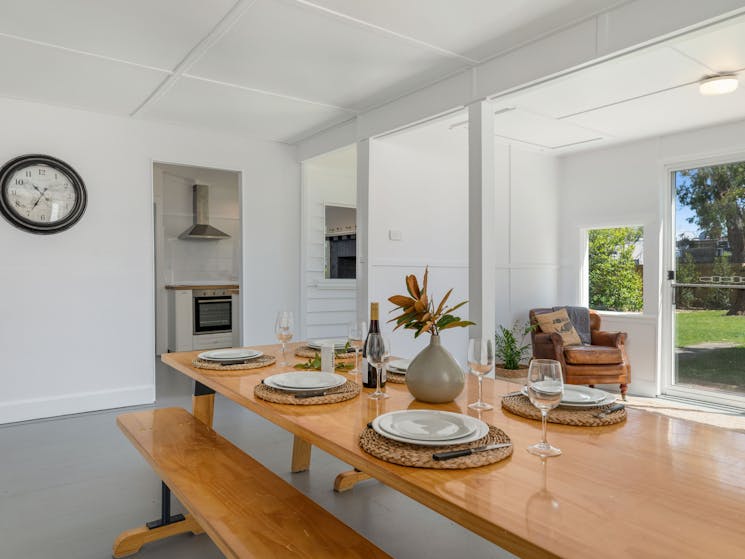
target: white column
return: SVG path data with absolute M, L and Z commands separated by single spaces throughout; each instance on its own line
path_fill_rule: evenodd
M 370 272 L 369 257 L 370 189 L 370 139 L 357 142 L 356 225 L 356 250 L 357 258 L 356 279 L 357 321 L 369 321 L 369 276 Z
M 478 101 L 468 106 L 469 124 L 469 267 L 469 295 L 468 318 L 477 324 L 471 327 L 470 337 L 494 338 L 496 314 L 495 226 L 495 157 L 494 114 L 490 103 L 486 101 Z

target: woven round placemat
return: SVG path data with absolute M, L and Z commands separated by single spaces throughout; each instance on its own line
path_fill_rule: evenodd
M 257 384 L 254 391 L 256 397 L 273 403 L 297 405 L 312 405 L 336 403 L 351 399 L 359 395 L 361 391 L 360 385 L 348 379 L 346 383 L 338 387 L 328 390 L 326 396 L 321 396 L 305 398 L 295 398 L 293 393 L 290 393 L 273 388 L 262 383 Z
M 442 469 L 467 469 L 492 464 L 503 460 L 511 455 L 513 451 L 513 446 L 478 453 L 467 456 L 440 461 L 436 461 L 432 457 L 433 453 L 479 447 L 488 444 L 511 442 L 509 436 L 502 430 L 490 425 L 488 434 L 480 439 L 471 443 L 458 445 L 438 446 L 423 446 L 395 441 L 382 436 L 369 427 L 365 428 L 360 437 L 359 443 L 362 449 L 369 454 L 384 461 L 401 465 L 423 468 Z
M 219 363 L 208 361 L 196 358 L 192 361 L 192 365 L 197 368 L 209 371 L 207 374 L 226 376 L 239 376 L 246 373 L 246 371 L 270 366 L 276 362 L 276 356 L 265 354 L 244 363 L 229 365 L 222 365 Z
M 614 404 L 607 405 L 580 409 L 556 408 L 549 411 L 547 420 L 552 423 L 576 426 L 590 426 L 590 427 L 611 425 L 625 421 L 627 416 L 625 408 L 611 413 L 601 418 L 594 416 Z M 522 394 L 511 394 L 503 396 L 502 403 L 503 408 L 519 416 L 531 419 L 540 420 L 542 415 L 539 410 L 531 404 L 529 398 Z
M 296 349 L 295 354 L 296 356 L 310 359 L 315 357 L 320 354 L 320 350 L 312 348 L 308 346 L 301 346 Z M 343 360 L 354 359 L 354 352 L 336 352 L 335 359 L 339 360 Z
M 396 384 L 405 384 L 405 380 L 406 376 L 405 374 L 401 374 L 387 369 L 386 374 L 386 382 L 390 382 Z

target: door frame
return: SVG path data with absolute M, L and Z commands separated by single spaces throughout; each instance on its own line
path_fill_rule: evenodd
M 721 152 L 666 161 L 662 166 L 660 184 L 666 185 L 661 189 L 662 203 L 662 248 L 663 264 L 661 268 L 660 307 L 660 370 L 658 381 L 660 393 L 665 396 L 670 396 L 745 409 L 745 395 L 738 395 L 721 391 L 699 389 L 674 384 L 675 364 L 675 317 L 673 300 L 674 294 L 673 281 L 667 280 L 667 270 L 675 270 L 675 202 L 676 204 L 674 172 L 705 166 L 720 165 L 745 161 L 745 150 Z

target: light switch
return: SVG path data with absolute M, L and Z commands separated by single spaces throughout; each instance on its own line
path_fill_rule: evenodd
M 402 239 L 402 234 L 400 230 L 389 230 L 389 239 L 393 241 L 401 241 Z

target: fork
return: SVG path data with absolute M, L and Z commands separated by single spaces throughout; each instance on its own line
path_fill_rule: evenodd
M 621 403 L 615 405 L 594 415 L 594 417 L 602 419 L 608 415 L 617 411 L 623 410 L 625 407 L 625 405 Z

